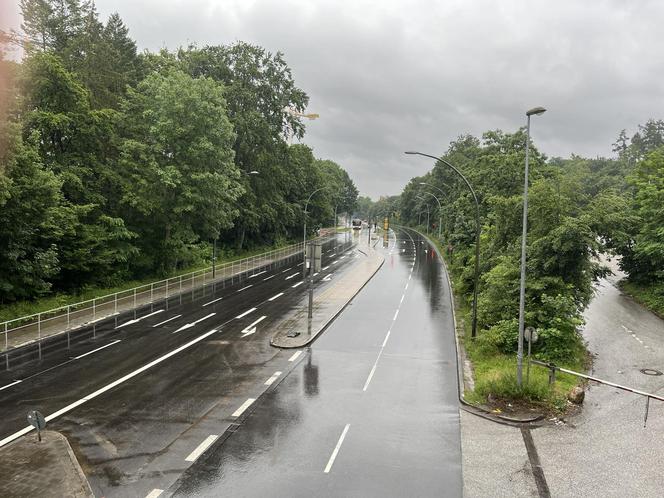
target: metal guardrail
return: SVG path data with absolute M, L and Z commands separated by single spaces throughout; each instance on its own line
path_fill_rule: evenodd
M 191 292 L 192 298 L 197 289 L 229 280 L 232 282 L 248 272 L 252 272 L 303 252 L 303 242 L 220 265 L 216 265 L 204 269 L 84 301 L 21 317 L 0 323 L 0 333 L 4 336 L 0 342 L 0 353 L 35 342 L 39 342 L 48 337 L 90 325 L 113 316 L 164 300 L 179 296 L 181 304 L 182 295 Z M 320 237 L 316 240 L 328 239 L 331 237 Z
M 664 397 L 642 391 L 591 376 L 567 369 L 558 366 L 553 363 L 549 363 L 536 360 L 530 360 L 530 363 L 550 369 L 549 370 L 549 384 L 552 385 L 555 381 L 555 372 L 557 371 L 609 386 L 635 394 L 646 397 L 646 403 L 644 421 L 644 428 L 646 424 L 648 416 L 650 399 L 655 399 L 659 401 L 664 401 Z

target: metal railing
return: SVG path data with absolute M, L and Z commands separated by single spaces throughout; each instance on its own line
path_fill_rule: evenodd
M 147 306 L 152 307 L 157 302 L 165 301 L 167 307 L 172 298 L 178 297 L 177 302 L 181 305 L 183 296 L 190 292 L 193 301 L 196 292 L 202 288 L 204 297 L 207 288 L 212 286 L 214 293 L 217 284 L 233 283 L 263 268 L 269 269 L 274 265 L 303 252 L 303 242 L 238 260 L 214 266 L 114 293 L 42 312 L 6 321 L 0 323 L 0 333 L 3 340 L 0 343 L 0 353 L 35 342 L 39 342 L 48 337 L 88 326 L 121 313 L 133 310 Z M 325 240 L 331 237 L 319 237 L 318 240 Z
M 653 399 L 664 402 L 664 397 L 654 394 L 635 389 L 591 376 L 577 372 L 557 366 L 553 363 L 549 363 L 536 360 L 529 360 L 530 363 L 549 369 L 549 386 L 554 384 L 556 377 L 556 371 L 568 374 L 611 387 L 645 397 L 646 399 L 644 422 L 644 427 L 646 426 L 649 410 L 650 399 Z

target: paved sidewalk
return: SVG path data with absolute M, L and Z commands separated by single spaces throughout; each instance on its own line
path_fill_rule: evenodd
M 359 256 L 350 267 L 345 269 L 343 274 L 335 280 L 333 284 L 318 294 L 314 293 L 313 316 L 310 322 L 308 318 L 308 296 L 303 300 L 303 304 L 290 315 L 276 325 L 274 334 L 271 341 L 271 345 L 282 348 L 298 348 L 306 345 L 313 341 L 336 317 L 373 276 L 383 264 L 385 258 L 375 250 L 363 246 L 358 251 Z M 297 333 L 300 335 L 288 337 Z
M 23 497 L 94 497 L 90 486 L 65 436 L 57 432 L 45 430 L 42 434 L 42 442 L 38 442 L 36 433 L 31 433 L 0 449 L 0 496 L 16 498 Z

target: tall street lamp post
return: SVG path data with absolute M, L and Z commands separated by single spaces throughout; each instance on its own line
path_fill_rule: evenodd
M 430 195 L 437 201 L 439 208 L 439 220 L 438 229 L 439 227 L 438 234 L 438 238 L 441 239 L 441 232 L 442 212 L 442 206 L 440 201 L 436 195 L 430 192 L 425 191 L 422 193 Z
M 428 202 L 426 205 L 427 211 L 427 219 L 426 234 L 428 235 L 429 231 L 428 233 L 430 222 L 430 210 Z M 416 196 L 417 198 L 422 200 L 422 201 L 426 202 L 426 200 L 424 197 L 420 196 Z
M 431 188 L 436 189 L 440 194 L 444 196 L 445 192 L 440 188 L 434 185 L 430 184 L 426 182 L 420 182 L 420 185 L 427 186 Z M 442 225 L 442 213 L 441 211 L 439 214 L 439 227 L 443 226 Z M 441 205 L 440 200 L 437 198 L 439 205 L 440 207 Z M 441 238 L 441 233 L 439 229 L 439 238 Z M 441 210 L 442 211 L 442 207 Z
M 480 229 L 481 231 L 479 204 L 475 191 L 464 175 L 454 166 L 443 158 L 419 152 L 412 151 L 408 151 L 404 154 L 414 155 L 418 155 L 430 158 L 440 162 L 449 167 L 459 175 L 469 189 L 475 202 L 476 210 L 475 218 L 476 222 L 475 258 L 474 281 L 472 320 L 472 329 L 471 336 L 476 338 L 477 324 L 477 303 L 479 275 L 480 241 Z
M 522 384 L 523 356 L 524 327 L 525 297 L 526 265 L 527 220 L 528 204 L 529 159 L 530 121 L 531 115 L 541 115 L 547 110 L 542 107 L 536 107 L 526 111 L 527 121 L 527 132 L 525 156 L 524 188 L 523 201 L 523 214 L 522 233 L 521 256 L 520 279 L 519 313 L 518 324 L 518 340 L 517 363 L 517 384 L 520 388 Z

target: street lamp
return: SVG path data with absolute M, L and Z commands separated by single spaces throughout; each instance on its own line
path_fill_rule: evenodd
M 477 327 L 477 299 L 478 293 L 479 271 L 480 245 L 480 229 L 481 231 L 479 204 L 475 191 L 464 175 L 453 165 L 441 157 L 438 157 L 431 155 L 413 151 L 408 151 L 404 154 L 414 155 L 418 155 L 430 158 L 440 162 L 449 167 L 460 176 L 470 190 L 476 206 L 476 229 L 475 252 L 474 286 L 474 291 L 472 317 L 472 328 L 471 337 L 475 338 Z
M 426 206 L 427 210 L 427 223 L 426 232 L 428 236 L 429 225 L 430 223 L 430 218 L 429 213 L 430 215 L 429 209 L 429 205 L 427 202 Z M 426 199 L 424 197 L 420 196 L 416 196 L 417 198 L 422 200 L 426 203 Z
M 518 331 L 517 371 L 517 386 L 522 387 L 523 351 L 524 329 L 525 295 L 526 261 L 527 225 L 528 197 L 529 165 L 530 119 L 532 115 L 541 115 L 547 110 L 542 107 L 536 107 L 526 111 L 527 121 L 527 133 L 525 157 L 524 187 L 523 202 L 523 213 L 522 234 L 521 255 L 520 284 Z
M 307 210 L 308 204 L 313 196 L 318 192 L 322 190 L 326 189 L 326 187 L 322 187 L 313 191 L 309 196 L 305 203 L 304 214 L 304 218 L 303 241 L 303 279 L 306 275 L 306 232 Z
M 442 214 L 442 206 L 440 201 L 437 196 L 430 192 L 426 191 L 422 192 L 425 194 L 432 195 L 437 202 L 439 206 L 439 233 L 438 238 L 441 239 L 441 234 Z M 426 183 L 422 183 L 420 184 L 427 185 Z

